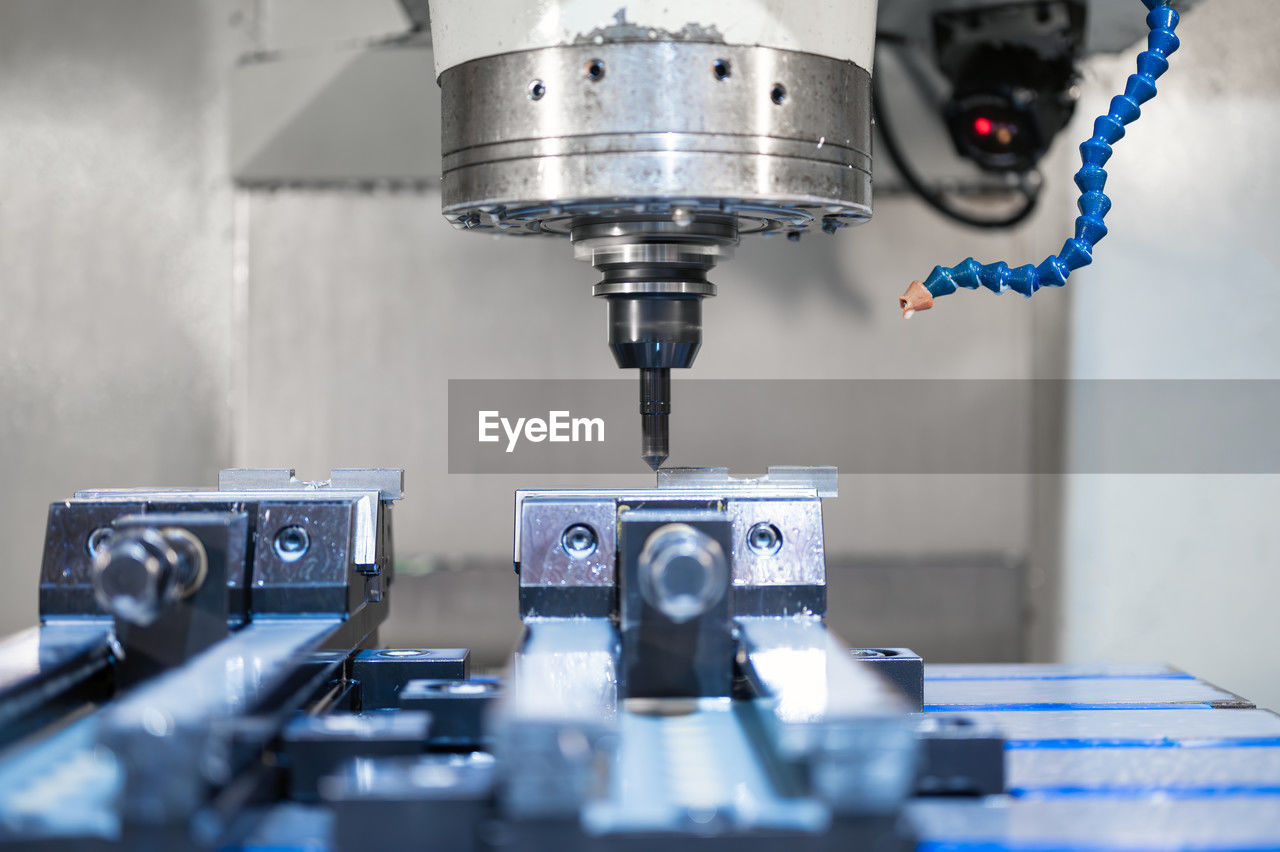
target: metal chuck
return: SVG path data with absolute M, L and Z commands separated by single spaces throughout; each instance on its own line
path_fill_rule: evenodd
M 719 259 L 729 256 L 737 239 L 736 220 L 729 216 L 697 217 L 684 221 L 674 215 L 670 220 L 648 218 L 577 221 L 571 231 L 577 257 L 589 260 L 604 276 L 593 292 L 608 302 L 608 343 L 619 367 L 640 370 L 641 457 L 655 472 L 669 456 L 670 370 L 691 367 L 701 343 L 702 300 L 717 292 L 705 275 Z

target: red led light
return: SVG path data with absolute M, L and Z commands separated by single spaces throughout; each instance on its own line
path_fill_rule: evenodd
M 991 120 L 985 117 L 977 117 L 973 123 L 973 128 L 976 133 L 981 136 L 987 136 L 991 134 L 993 130 L 993 124 Z

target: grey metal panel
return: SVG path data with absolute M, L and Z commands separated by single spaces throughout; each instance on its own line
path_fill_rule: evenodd
M 406 6 L 393 0 L 257 0 L 259 50 L 273 52 L 287 52 L 324 49 L 361 43 L 369 44 L 402 34 L 410 27 Z
M 307 184 L 326 186 L 381 183 L 408 185 L 436 184 L 440 176 L 440 101 L 429 44 L 399 42 L 370 47 L 347 47 L 251 61 L 235 67 L 231 81 L 230 172 L 236 183 L 248 186 Z
M 1280 266 L 1275 199 L 1280 192 L 1280 80 L 1274 61 L 1275 0 L 1211 0 L 1190 10 L 1177 30 L 1183 44 L 1160 83 L 1160 99 L 1144 107 L 1141 128 L 1122 143 L 1135 168 L 1114 168 L 1107 190 L 1115 199 L 1131 199 L 1133 215 L 1120 214 L 1105 253 L 1072 297 L 1070 360 L 1077 378 L 1169 379 L 1214 378 L 1275 380 L 1280 377 L 1280 349 L 1272 319 L 1280 314 L 1280 289 L 1264 285 Z M 1110 657 L 1166 660 L 1249 697 L 1260 705 L 1280 708 L 1280 623 L 1274 607 L 1280 592 L 1280 525 L 1275 522 L 1280 476 L 1081 477 L 1065 484 L 1059 549 L 1066 586 L 1057 656 L 1075 661 Z M 1067 454 L 1097 446 L 1101 412 L 1087 400 L 1072 397 L 1061 420 Z M 1095 63 L 1092 98 L 1119 90 L 1133 69 L 1131 56 Z M 1223 211 L 1222 215 L 1187 218 L 1181 177 L 1194 162 L 1197 184 L 1210 194 L 1195 203 Z M 1247 312 L 1205 294 L 1205 281 L 1239 282 Z M 1162 308 L 1149 314 L 1140 334 L 1126 319 L 1146 310 L 1150 276 L 1158 270 Z
M 186 3 L 167 0 L 103 0 L 89 4 L 19 0 L 0 4 L 0 212 L 0 462 L 5 484 L 0 507 L 0 578 L 11 593 L 0 598 L 0 633 L 30 625 L 36 618 L 33 572 L 39 562 L 47 505 L 88 481 L 162 485 L 203 481 L 231 460 L 229 396 L 233 334 L 229 293 L 233 255 L 232 197 L 225 170 L 225 73 L 235 57 L 251 46 L 251 0 Z
M 500 555 L 496 558 L 461 561 L 442 560 L 427 564 L 428 573 L 407 574 L 408 566 L 422 570 L 421 561 L 398 563 L 388 618 L 380 629 L 380 640 L 389 647 L 435 647 L 456 644 L 470 649 L 474 669 L 496 672 L 504 665 L 519 642 L 523 626 L 514 609 L 513 576 L 509 560 Z M 503 542 L 500 546 L 505 551 L 510 542 Z
M 828 621 L 836 632 L 858 647 L 910 647 L 927 661 L 926 676 L 935 662 L 994 661 L 1016 661 L 1024 658 L 1029 613 L 1024 602 L 1026 565 L 996 554 L 986 556 L 927 558 L 857 558 L 843 552 L 828 557 Z M 849 501 L 849 487 L 844 497 L 823 508 L 828 518 L 828 543 L 841 536 L 840 522 L 830 520 L 834 508 Z

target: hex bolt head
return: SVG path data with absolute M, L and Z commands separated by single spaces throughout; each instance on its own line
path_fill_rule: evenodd
M 117 532 L 95 555 L 92 572 L 95 597 L 104 610 L 125 621 L 141 626 L 152 624 L 169 605 L 198 588 L 206 572 L 207 557 L 201 542 L 187 531 L 174 528 L 161 530 L 146 527 Z
M 639 558 L 639 574 L 641 594 L 644 599 L 674 622 L 684 623 L 709 610 L 728 592 L 728 562 L 722 547 L 715 539 L 700 530 L 685 524 L 667 524 L 653 531 L 646 541 Z

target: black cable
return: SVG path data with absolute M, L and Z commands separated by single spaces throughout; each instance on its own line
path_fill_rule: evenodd
M 1004 229 L 1014 227 L 1029 218 L 1036 210 L 1040 201 L 1042 182 L 1031 189 L 1024 185 L 1020 189 L 1024 197 L 1024 203 L 1019 209 L 1006 216 L 995 218 L 982 218 L 955 207 L 943 194 L 928 186 L 908 159 L 897 138 L 885 107 L 885 99 L 881 82 L 883 63 L 877 62 L 878 71 L 872 76 L 873 102 L 873 111 L 883 144 L 890 160 L 906 184 L 924 201 L 936 211 L 953 220 L 968 226 L 981 229 Z

